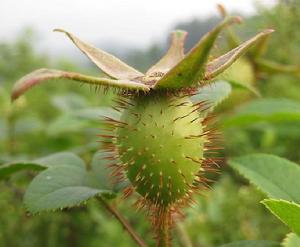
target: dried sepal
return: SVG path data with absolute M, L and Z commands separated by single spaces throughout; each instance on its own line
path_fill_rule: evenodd
M 117 58 L 112 55 L 93 46 L 87 43 L 82 41 L 74 35 L 64 30 L 60 29 L 55 29 L 54 31 L 62 32 L 66 34 L 79 49 L 98 67 L 106 74 L 111 77 L 117 79 L 131 79 L 143 76 L 144 74 L 131 67 Z
M 224 5 L 222 4 L 217 4 L 217 8 L 220 14 L 223 18 L 226 18 L 228 15 L 228 13 Z
M 207 62 L 210 52 L 217 38 L 219 33 L 228 25 L 234 23 L 240 22 L 240 17 L 228 17 L 220 23 L 211 31 L 204 36 L 178 64 L 174 67 L 167 73 L 155 84 L 154 88 L 161 89 L 177 89 L 189 87 L 196 86 L 201 79 L 203 79 L 205 72 L 205 66 Z
M 256 45 L 251 52 L 251 56 L 256 57 L 263 55 L 266 50 L 268 40 L 270 36 L 265 36 L 259 40 Z M 229 27 L 227 30 L 226 34 L 229 45 L 229 46 L 233 48 L 239 45 L 241 42 L 236 33 L 233 29 Z M 223 18 L 226 18 L 228 15 L 228 13 L 226 9 L 222 4 L 218 4 L 217 7 L 220 14 Z
M 262 31 L 252 38 L 246 41 L 237 47 L 223 55 L 213 60 L 207 64 L 206 69 L 205 77 L 204 79 L 208 80 L 213 78 L 215 77 L 224 71 L 230 66 L 240 57 L 244 54 L 252 47 L 258 42 L 263 39 L 274 31 L 275 30 L 269 29 Z
M 256 58 L 262 56 L 265 52 L 267 48 L 269 38 L 271 37 L 267 35 L 260 39 L 249 53 L 249 54 L 252 58 Z M 241 42 L 235 31 L 231 28 L 229 27 L 226 31 L 227 40 L 230 47 L 233 48 L 241 44 Z M 217 4 L 217 7 L 220 14 L 223 18 L 226 18 L 228 15 L 228 13 L 225 7 L 221 4 Z
M 249 52 L 249 56 L 253 57 L 255 59 L 263 56 L 267 50 L 270 37 L 271 36 L 267 35 L 259 40 L 253 49 Z
M 164 74 L 170 70 L 172 68 L 179 62 L 184 58 L 184 44 L 187 34 L 187 32 L 179 30 L 177 30 L 172 32 L 171 37 L 171 43 L 169 48 L 166 54 L 162 57 L 160 61 L 154 65 L 147 71 L 146 75 L 150 75 L 157 72 L 158 73 L 164 73 Z
M 53 79 L 67 79 L 80 82 L 98 86 L 105 86 L 118 88 L 127 90 L 148 91 L 150 90 L 146 85 L 139 83 L 127 80 L 117 80 L 106 78 L 101 78 L 85 75 L 79 73 L 63 71 L 50 69 L 40 69 L 34 71 L 18 80 L 14 86 L 12 92 L 11 98 L 14 100 L 16 99 L 27 91 L 34 86 L 46 81 Z

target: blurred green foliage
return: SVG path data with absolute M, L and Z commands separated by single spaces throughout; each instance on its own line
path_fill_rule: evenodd
M 14 104 L 10 104 L 10 89 L 17 78 L 37 68 L 46 67 L 77 71 L 87 70 L 93 74 L 99 73 L 92 68 L 81 69 L 71 61 L 65 62 L 60 60 L 52 61 L 44 54 L 39 53 L 33 48 L 36 40 L 32 32 L 26 31 L 17 38 L 15 42 L 7 43 L 0 43 L 0 165 L 13 160 L 34 158 L 59 151 L 71 151 L 77 153 L 89 164 L 98 147 L 96 134 L 100 132 L 97 107 L 111 105 L 113 93 L 101 94 L 95 92 L 93 88 L 82 87 L 61 81 L 55 85 L 47 84 L 37 90 L 33 90 Z M 0 181 L 0 247 L 65 246 L 134 246 L 133 242 L 116 221 L 94 200 L 89 201 L 87 205 L 72 209 L 32 216 L 27 214 L 21 203 L 25 188 L 36 173 L 23 171 L 7 180 Z M 264 207 L 258 203 L 264 197 L 258 191 L 230 169 L 224 166 L 222 175 L 214 176 L 215 182 L 211 191 L 205 192 L 206 196 L 197 198 L 198 204 L 186 212 L 186 219 L 183 224 L 183 228 L 190 236 L 195 246 L 212 247 L 236 240 L 261 239 L 281 241 L 289 230 L 270 215 Z M 224 143 L 226 147 L 223 154 L 226 158 L 256 152 L 272 153 L 300 163 L 299 145 L 300 141 L 299 120 L 282 118 L 282 121 L 271 121 L 264 119 L 245 125 L 224 126 Z M 242 40 L 261 29 L 271 27 L 277 30 L 270 40 L 264 57 L 285 64 L 300 64 L 300 0 L 282 1 L 272 9 L 259 9 L 259 15 L 249 18 L 236 30 Z M 255 85 L 265 98 L 285 98 L 300 103 L 300 82 L 299 75 L 284 73 L 265 74 L 255 70 Z M 129 220 L 137 231 L 152 247 L 154 244 L 147 222 L 141 213 L 137 213 L 132 206 L 133 200 L 123 200 L 119 197 L 112 201 Z M 130 50 L 124 59 L 137 68 L 144 70 L 161 56 L 166 47 L 166 41 L 159 44 L 154 44 L 146 50 Z M 194 20 L 186 23 L 178 23 L 175 27 L 188 30 L 190 34 L 188 41 L 188 49 L 217 21 L 218 17 L 203 21 Z M 244 89 L 236 89 L 235 98 L 239 95 L 240 99 L 238 103 L 226 102 L 227 106 L 219 111 L 220 124 L 233 118 L 241 106 L 256 99 L 254 94 L 244 96 Z M 182 246 L 180 234 L 174 234 L 175 246 Z M 216 53 L 223 53 L 223 47 L 217 47 Z
M 263 199 L 264 195 L 251 186 L 244 184 L 241 186 L 237 186 L 238 181 L 226 174 L 223 174 L 221 179 L 214 186 L 212 191 L 207 192 L 205 197 L 199 197 L 196 206 L 188 210 L 188 217 L 185 223 L 188 232 L 195 243 L 201 246 L 216 246 L 235 241 L 247 239 L 247 240 L 264 239 L 280 241 L 288 231 L 285 226 L 278 224 L 278 221 L 273 217 L 269 217 L 267 210 L 257 203 Z

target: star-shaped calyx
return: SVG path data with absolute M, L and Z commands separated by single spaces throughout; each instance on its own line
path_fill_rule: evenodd
M 274 30 L 268 29 L 263 31 L 223 55 L 212 60 L 209 60 L 211 51 L 220 32 L 229 25 L 240 22 L 240 17 L 227 17 L 204 36 L 200 40 L 187 54 L 184 54 L 184 42 L 187 35 L 186 31 L 172 31 L 170 47 L 164 56 L 144 74 L 128 65 L 112 55 L 89 44 L 81 40 L 74 35 L 61 29 L 54 30 L 65 33 L 80 50 L 98 67 L 109 77 L 95 77 L 74 72 L 70 72 L 45 68 L 34 71 L 20 79 L 15 85 L 12 92 L 12 99 L 13 101 L 32 87 L 48 80 L 62 78 L 88 84 L 134 92 L 148 92 L 152 90 L 161 90 L 176 91 L 188 88 L 195 88 L 210 81 L 225 70 L 254 45 L 267 37 Z

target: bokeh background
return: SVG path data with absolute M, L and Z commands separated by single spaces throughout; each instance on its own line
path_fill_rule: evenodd
M 80 155 L 88 164 L 98 148 L 99 117 L 96 110 L 101 106 L 110 106 L 114 93 L 102 94 L 88 87 L 83 87 L 61 80 L 34 89 L 14 103 L 10 103 L 10 91 L 14 82 L 20 77 L 35 69 L 46 67 L 100 75 L 100 71 L 85 58 L 66 37 L 50 30 L 59 27 L 71 31 L 83 39 L 118 56 L 131 65 L 143 71 L 160 58 L 167 48 L 169 34 L 172 29 L 183 29 L 189 32 L 186 46 L 188 50 L 222 18 L 215 4 L 222 3 L 228 12 L 244 16 L 244 22 L 233 29 L 242 41 L 267 27 L 277 30 L 269 41 L 262 57 L 280 64 L 300 66 L 300 0 L 238 1 L 231 0 L 215 1 L 200 1 L 193 0 L 179 1 L 139 0 L 125 1 L 115 0 L 107 1 L 51 0 L 35 1 L 1 0 L 0 7 L 0 165 L 19 159 L 31 159 L 62 151 L 70 151 Z M 282 240 L 288 230 L 258 202 L 265 197 L 226 165 L 226 158 L 257 152 L 272 153 L 300 164 L 300 119 L 286 117 L 276 118 L 261 117 L 251 122 L 240 117 L 241 109 L 249 107 L 253 109 L 260 99 L 254 94 L 242 88 L 234 88 L 233 94 L 217 110 L 221 130 L 224 134 L 224 163 L 221 168 L 221 175 L 213 175 L 215 182 L 211 184 L 212 189 L 197 199 L 198 204 L 187 210 L 185 221 L 180 225 L 181 233 L 174 236 L 175 246 L 182 246 L 180 236 L 189 235 L 195 247 L 213 247 L 236 240 L 251 239 Z M 109 246 L 129 247 L 135 244 L 117 222 L 96 201 L 91 200 L 85 205 L 72 209 L 29 216 L 22 204 L 22 198 L 29 181 L 35 176 L 35 172 L 21 172 L 0 182 L 0 246 L 6 247 Z M 223 76 L 257 88 L 273 110 L 284 106 L 295 110 L 300 105 L 300 72 L 293 67 L 275 66 L 271 72 L 261 67 L 248 56 Z M 125 201 L 118 197 L 113 201 L 151 247 L 154 243 L 149 227 L 142 213 L 136 211 L 132 206 L 134 198 Z M 223 33 L 214 49 L 214 54 L 220 55 L 232 46 Z

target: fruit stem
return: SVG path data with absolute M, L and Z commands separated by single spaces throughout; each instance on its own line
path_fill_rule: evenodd
M 108 203 L 107 202 L 103 197 L 98 197 L 98 200 L 106 210 L 112 214 L 115 218 L 115 219 L 119 221 L 119 222 L 123 227 L 129 234 L 136 243 L 141 247 L 148 247 L 146 243 L 141 239 L 135 231 L 130 224 L 117 209 Z
M 157 247 L 170 247 L 172 246 L 170 233 L 171 221 L 171 215 L 169 211 L 167 210 L 161 216 L 157 216 L 162 218 L 159 221 L 158 226 L 153 226 L 158 228 L 156 230 L 157 232 Z

